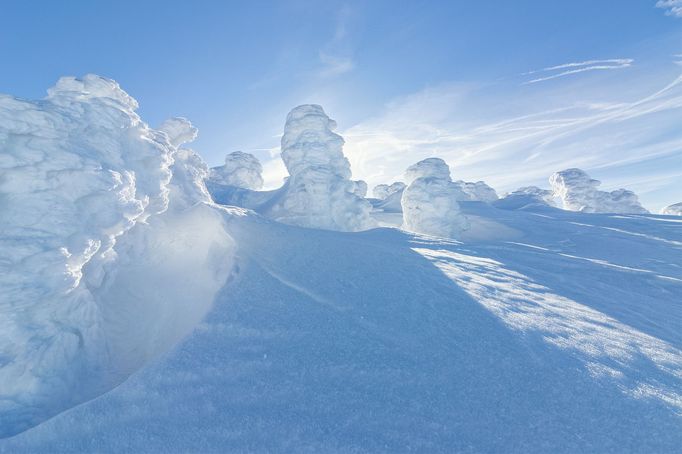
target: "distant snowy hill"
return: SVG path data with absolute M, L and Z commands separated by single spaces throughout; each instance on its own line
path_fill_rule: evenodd
M 223 289 L 207 319 L 183 343 L 109 393 L 73 409 L 15 437 L 0 441 L 0 452 L 601 452 L 679 452 L 682 438 L 682 218 L 669 216 L 585 214 L 538 206 L 520 211 L 502 210 L 477 202 L 461 203 L 473 227 L 462 242 L 412 235 L 388 227 L 353 234 L 286 226 L 240 209 L 224 209 L 227 229 L 237 245 L 235 274 Z

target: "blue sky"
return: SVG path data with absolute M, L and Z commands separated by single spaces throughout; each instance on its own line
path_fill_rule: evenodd
M 287 2 L 167 1 L 68 2 L 3 0 L 0 31 L 0 56 L 5 65 L 0 73 L 0 92 L 36 100 L 61 76 L 94 73 L 115 79 L 140 102 L 140 115 L 153 126 L 172 116 L 185 116 L 200 128 L 200 138 L 192 145 L 210 165 L 219 165 L 225 153 L 239 149 L 252 152 L 265 162 L 267 185 L 276 187 L 284 174 L 276 151 L 286 112 L 300 103 L 321 103 L 329 115 L 337 120 L 355 176 L 373 185 L 397 179 L 408 164 L 436 154 L 448 160 L 455 179 L 485 179 L 501 192 L 526 184 L 545 185 L 550 172 L 572 166 L 584 167 L 608 189 L 623 186 L 636 190 L 650 210 L 682 199 L 682 88 L 676 80 L 682 72 L 682 0 L 588 1 L 380 1 L 354 2 L 291 1 Z

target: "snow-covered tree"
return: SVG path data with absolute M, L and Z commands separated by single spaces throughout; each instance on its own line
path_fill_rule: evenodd
M 428 158 L 409 167 L 406 171 L 405 175 L 408 185 L 403 192 L 401 202 L 403 214 L 403 227 L 407 230 L 437 236 L 456 238 L 460 233 L 468 228 L 468 222 L 465 216 L 460 212 L 458 201 L 462 194 L 451 180 L 449 167 L 441 158 Z
M 620 189 L 609 192 L 598 190 L 601 181 L 590 178 L 588 174 L 581 169 L 571 168 L 553 174 L 549 180 L 556 196 L 561 198 L 564 210 L 579 211 L 591 213 L 630 213 L 634 214 L 649 213 L 640 203 L 637 196 L 634 192 L 624 189 Z
M 320 105 L 302 105 L 295 108 L 288 114 L 281 143 L 281 156 L 290 175 L 275 203 L 266 214 L 281 222 L 302 226 L 344 231 L 356 231 L 368 229 L 376 225 L 370 216 L 371 206 L 365 199 L 358 196 L 360 192 L 357 183 L 351 180 L 351 171 L 349 162 L 343 154 L 344 139 L 333 131 L 336 127 L 335 121 L 329 118 Z

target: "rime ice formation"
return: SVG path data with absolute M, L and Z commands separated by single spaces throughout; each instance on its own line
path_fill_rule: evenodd
M 602 183 L 598 180 L 591 179 L 587 173 L 578 168 L 571 168 L 553 174 L 550 178 L 550 183 L 556 196 L 562 199 L 564 209 L 572 211 L 580 211 L 590 213 L 607 213 L 638 214 L 649 213 L 641 205 L 636 194 L 629 190 L 619 189 L 611 192 L 601 191 L 597 187 Z
M 386 199 L 393 194 L 402 192 L 406 186 L 405 183 L 399 182 L 395 182 L 390 185 L 384 184 L 377 185 L 373 190 L 373 194 L 374 198 L 381 200 Z
M 555 206 L 553 191 L 539 188 L 535 186 L 529 186 L 520 188 L 512 192 L 507 194 L 493 203 L 495 207 L 506 209 L 517 209 L 534 205 L 540 205 Z
M 370 216 L 371 204 L 356 195 L 356 184 L 350 180 L 351 175 L 350 164 L 343 154 L 344 139 L 333 131 L 337 124 L 328 117 L 320 105 L 302 105 L 295 108 L 288 114 L 281 143 L 281 156 L 290 175 L 272 207 L 267 208 L 267 215 L 281 222 L 308 227 L 345 231 L 358 231 L 373 227 L 374 223 Z
M 674 204 L 673 204 L 666 207 L 661 210 L 661 214 L 677 216 L 682 216 L 682 202 Z
M 460 199 L 463 201 L 478 201 L 490 203 L 495 201 L 499 198 L 495 190 L 484 182 L 483 181 L 473 182 L 469 182 L 458 180 L 453 183 L 458 189 L 466 195 L 466 198 Z
M 262 175 L 263 169 L 259 160 L 251 154 L 238 151 L 227 154 L 225 160 L 225 165 L 212 168 L 210 172 L 210 179 L 218 184 L 256 190 L 262 189 L 263 181 Z
M 164 124 L 164 132 L 149 128 L 135 112 L 138 104 L 113 81 L 92 75 L 81 78 L 63 77 L 42 101 L 27 101 L 0 94 L 0 200 L 3 208 L 0 229 L 0 289 L 0 438 L 29 428 L 58 412 L 108 390 L 156 354 L 161 353 L 186 334 L 205 312 L 231 270 L 233 242 L 224 230 L 222 218 L 211 204 L 201 179 L 206 167 L 190 150 L 178 150 L 177 146 L 197 134 L 186 120 L 174 119 Z
M 401 202 L 403 214 L 403 227 L 407 230 L 437 236 L 455 238 L 468 227 L 468 222 L 459 209 L 458 198 L 461 194 L 451 181 L 449 166 L 441 158 L 428 158 L 409 167 L 406 171 L 405 175 L 408 185 L 403 192 Z
M 354 185 L 353 193 L 357 196 L 361 198 L 365 198 L 367 194 L 368 188 L 368 186 L 366 182 L 362 180 L 355 180 L 353 181 Z
M 175 147 L 177 147 L 185 143 L 191 142 L 196 139 L 199 130 L 193 126 L 187 119 L 180 117 L 174 117 L 163 122 L 159 128 L 159 130 L 165 132 L 168 137 L 170 143 Z

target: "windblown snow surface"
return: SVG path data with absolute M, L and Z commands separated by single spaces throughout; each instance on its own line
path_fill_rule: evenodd
M 103 311 L 103 325 L 117 328 L 96 332 L 116 347 L 116 359 L 134 361 L 114 370 L 116 379 L 98 382 L 97 393 L 106 391 L 136 369 L 126 381 L 98 398 L 68 409 L 85 398 L 60 400 L 48 407 L 53 386 L 40 388 L 28 422 L 16 427 L 15 396 L 27 396 L 51 374 L 66 374 L 75 362 L 66 353 L 51 353 L 34 345 L 61 345 L 58 337 L 37 338 L 29 349 L 30 332 L 72 332 L 82 314 L 73 298 L 41 286 L 42 293 L 18 299 L 29 287 L 51 275 L 47 264 L 32 274 L 28 265 L 9 275 L 18 282 L 13 298 L 2 295 L 2 345 L 15 345 L 0 356 L 0 425 L 4 434 L 29 429 L 0 441 L 0 453 L 53 452 L 535 452 L 679 453 L 682 437 L 682 217 L 641 214 L 619 215 L 564 211 L 541 203 L 488 204 L 481 202 L 459 202 L 459 210 L 471 225 L 457 241 L 408 233 L 389 227 L 349 233 L 285 225 L 245 209 L 211 204 L 200 181 L 209 171 L 196 154 L 173 144 L 193 135 L 190 125 L 179 119 L 154 133 L 132 116 L 118 129 L 138 148 L 140 137 L 168 159 L 169 177 L 146 177 L 167 189 L 169 199 L 143 223 L 124 224 L 114 242 L 98 224 L 80 222 L 75 210 L 63 212 L 79 230 L 105 239 L 116 254 L 107 265 L 108 286 L 88 278 L 88 265 L 76 287 L 95 315 Z M 26 136 L 39 114 L 33 113 L 10 126 L 17 131 L 8 144 L 21 144 L 22 149 L 76 150 L 74 156 L 57 155 L 40 166 L 69 164 L 81 179 L 98 172 L 80 161 L 92 148 L 67 147 L 64 138 Z M 25 256 L 38 246 L 50 249 L 63 232 L 18 230 L 10 245 Z M 117 148 L 115 139 L 93 147 L 122 153 L 107 163 L 123 175 L 137 148 Z M 52 117 L 47 123 L 91 109 L 89 100 L 68 113 L 47 101 L 17 105 L 30 111 L 45 102 Z M 3 217 L 15 202 L 44 203 L 28 189 L 29 196 L 2 193 Z M 162 335 L 185 333 L 188 323 L 195 329 L 178 344 L 152 341 Z M 67 192 L 51 188 L 64 198 L 43 202 L 71 207 Z M 136 351 L 153 347 L 167 353 L 153 359 Z M 87 189 L 101 196 L 118 178 Z M 382 224 L 401 223 L 401 213 L 387 213 Z M 176 320 L 187 321 L 179 331 L 157 320 Z M 27 178 L 10 187 L 4 177 L 2 189 L 21 190 Z M 203 322 L 197 322 L 208 300 L 214 302 Z M 528 190 L 530 202 L 538 202 L 546 194 Z M 70 383 L 83 383 L 76 369 Z M 10 235 L 3 218 L 3 242 Z

